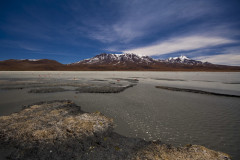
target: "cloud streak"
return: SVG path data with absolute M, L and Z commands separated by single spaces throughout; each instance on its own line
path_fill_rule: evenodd
M 199 49 L 209 47 L 226 44 L 230 43 L 234 43 L 234 41 L 232 40 L 220 37 L 213 37 L 199 36 L 195 35 L 197 36 L 190 36 L 174 38 L 160 42 L 159 43 L 144 47 L 137 48 L 123 51 L 125 53 L 133 53 L 141 55 L 155 56 L 172 53 L 177 52 L 181 52 L 186 51 Z
M 84 1 L 74 0 L 70 1 L 64 0 L 60 2 L 52 1 L 37 1 L 33 0 L 28 2 L 23 1 L 7 2 L 4 4 L 0 13 L 1 18 L 0 27 L 0 42 L 4 41 L 8 41 L 13 43 L 0 43 L 0 49 L 1 53 L 5 53 L 5 57 L 10 57 L 21 56 L 19 51 L 26 52 L 51 52 L 56 53 L 61 52 L 78 55 L 82 58 L 93 56 L 102 52 L 134 52 L 138 54 L 146 54 L 151 56 L 158 55 L 165 57 L 168 55 L 175 56 L 183 51 L 192 57 L 215 54 L 220 54 L 219 50 L 229 46 L 236 41 L 240 41 L 240 24 L 239 22 L 240 12 L 235 2 L 226 2 L 223 0 L 214 0 L 210 1 L 206 0 L 197 1 L 181 0 L 140 0 L 108 0 L 100 1 L 96 0 Z M 207 49 L 212 51 L 206 53 Z M 192 50 L 199 53 L 194 54 Z M 220 46 L 216 48 L 213 47 Z
M 83 18 L 78 16 L 83 14 L 83 10 L 82 6 L 78 3 L 74 3 L 68 7 L 72 10 L 73 17 L 79 22 L 84 25 L 80 28 L 79 32 L 85 31 L 83 33 L 89 37 L 89 38 L 94 39 L 103 43 L 119 43 L 124 44 L 129 43 L 147 36 L 153 35 L 160 32 L 164 32 L 170 28 L 175 28 L 195 20 L 207 16 L 215 15 L 221 12 L 220 8 L 208 1 L 196 1 L 192 2 L 184 0 L 180 0 L 176 2 L 155 0 L 149 1 L 144 0 L 142 1 L 123 1 L 114 3 L 104 4 L 104 9 L 99 12 L 99 5 L 96 9 L 94 5 L 92 6 L 98 14 L 91 17 L 87 16 Z M 86 15 L 90 15 L 91 10 L 87 11 L 85 9 L 84 14 Z M 111 18 L 111 13 L 118 16 Z M 109 8 L 116 8 L 114 12 Z M 106 13 L 106 9 L 109 9 L 109 13 Z M 76 28 L 80 24 L 75 24 Z
M 217 64 L 227 65 L 240 66 L 240 47 L 228 47 L 230 48 L 226 48 L 220 53 L 222 54 L 215 55 L 211 55 L 195 57 L 194 59 L 203 61 L 212 63 Z
M 240 55 L 238 54 L 221 54 L 221 55 L 205 56 L 195 58 L 202 61 L 209 62 L 215 64 L 230 65 L 236 66 L 240 66 Z

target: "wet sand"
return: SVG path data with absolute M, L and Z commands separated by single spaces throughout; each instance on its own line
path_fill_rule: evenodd
M 181 92 L 177 92 L 155 88 L 155 86 L 163 86 L 202 90 L 208 92 L 214 92 L 222 94 L 240 95 L 240 85 L 237 83 L 240 77 L 240 73 L 220 73 L 198 72 L 0 72 L 0 82 L 1 86 L 0 95 L 1 99 L 0 104 L 0 115 L 8 115 L 21 109 L 19 106 L 26 105 L 40 101 L 68 99 L 81 106 L 83 111 L 91 112 L 100 111 L 108 117 L 114 118 L 115 131 L 120 134 L 131 137 L 137 137 L 149 140 L 160 140 L 164 142 L 179 146 L 187 144 L 197 144 L 205 146 L 211 149 L 222 151 L 232 155 L 235 160 L 240 157 L 239 143 L 240 145 L 240 102 L 239 98 Z M 76 94 L 76 89 L 80 86 L 109 86 L 120 87 L 134 84 L 134 86 L 126 89 L 118 93 L 80 93 Z M 67 91 L 48 93 L 27 93 L 32 89 L 40 89 L 44 87 L 61 87 Z

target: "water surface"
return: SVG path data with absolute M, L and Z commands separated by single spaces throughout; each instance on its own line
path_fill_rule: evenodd
M 159 139 L 164 142 L 179 146 L 187 144 L 197 144 L 205 146 L 211 149 L 217 150 L 228 153 L 235 159 L 240 159 L 240 98 L 227 97 L 172 91 L 155 88 L 157 85 L 182 88 L 199 89 L 219 93 L 240 95 L 240 73 L 192 72 L 0 72 L 0 87 L 13 86 L 17 83 L 26 87 L 22 89 L 0 90 L 0 115 L 7 115 L 20 110 L 22 105 L 26 105 L 40 101 L 64 99 L 69 99 L 81 106 L 84 111 L 92 112 L 99 111 L 114 119 L 115 125 L 115 131 L 126 136 L 139 137 L 149 140 L 154 140 Z M 124 84 L 131 83 L 123 79 L 135 79 L 139 80 L 136 86 L 129 88 L 122 92 L 113 94 L 83 93 L 76 94 L 75 91 L 70 91 L 55 93 L 47 93 L 41 94 L 27 92 L 31 89 L 25 86 L 31 83 L 41 83 L 73 81 L 75 83 L 94 83 L 95 85 L 109 83 L 119 83 Z M 74 89 L 74 87 L 69 88 Z

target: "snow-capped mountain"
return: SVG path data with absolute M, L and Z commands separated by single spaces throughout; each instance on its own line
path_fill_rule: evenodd
M 171 57 L 165 60 L 165 62 L 172 63 L 184 64 L 193 65 L 200 65 L 205 64 L 203 62 L 194 60 L 182 55 L 179 57 Z
M 181 64 L 196 65 L 200 65 L 204 64 L 203 62 L 199 61 L 193 60 L 185 56 L 175 57 L 171 57 L 165 60 L 158 59 L 154 59 L 148 56 L 142 56 L 131 53 L 119 54 L 109 54 L 104 53 L 97 55 L 92 58 L 86 59 L 72 64 L 75 64 L 73 65 L 80 64 L 109 64 L 113 65 L 132 64 L 141 64 L 148 65 L 162 63 Z
M 183 61 L 188 60 L 190 59 L 185 56 L 181 55 L 180 57 L 171 57 L 166 60 L 169 62 L 175 62 L 173 61 L 181 62 L 185 62 Z
M 24 59 L 22 60 L 33 61 L 39 61 L 43 59 Z
M 34 62 L 44 60 L 42 59 L 12 59 L 10 60 L 19 61 L 29 61 L 30 63 L 30 61 Z
M 60 71 L 235 71 L 240 72 L 240 66 L 229 66 L 219 65 L 193 60 L 185 56 L 175 57 L 169 58 L 164 60 L 158 59 L 154 59 L 148 56 L 141 56 L 134 54 L 108 54 L 104 53 L 95 56 L 95 57 L 83 60 L 75 63 L 67 64 L 62 64 L 54 60 L 44 59 L 34 60 L 36 59 L 28 59 L 20 60 L 12 59 L 0 61 L 0 70 L 3 71 L 49 71 L 53 70 Z
M 109 54 L 103 53 L 101 54 L 95 56 L 95 57 L 87 59 L 74 63 L 75 64 L 110 64 L 114 65 L 121 64 L 133 63 L 138 64 L 151 64 L 157 61 L 148 56 L 138 56 L 140 55 L 125 53 L 127 54 Z

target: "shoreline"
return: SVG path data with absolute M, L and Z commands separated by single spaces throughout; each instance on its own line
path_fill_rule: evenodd
M 143 159 L 147 158 L 152 159 L 202 159 L 225 159 L 223 160 L 231 159 L 230 156 L 224 153 L 211 150 L 202 146 L 194 145 L 187 145 L 183 147 L 176 147 L 157 141 L 148 141 L 138 138 L 132 138 L 119 135 L 113 131 L 113 120 L 106 117 L 99 112 L 92 113 L 88 113 L 81 110 L 81 107 L 68 100 L 54 100 L 56 101 L 41 102 L 26 106 L 18 113 L 14 113 L 8 116 L 0 116 L 0 137 L 1 145 L 12 148 L 12 152 L 8 157 L 12 159 L 45 159 L 49 158 L 54 159 L 75 159 L 79 158 L 84 159 Z
M 215 96 L 204 94 L 197 94 L 185 92 L 181 92 L 169 91 L 155 88 L 155 86 L 165 86 L 181 88 L 187 88 L 213 92 L 227 94 L 239 95 L 239 73 L 208 73 L 151 72 L 54 72 L 12 72 L 6 73 L 0 72 L 1 76 L 0 81 L 1 85 L 0 88 L 1 101 L 0 106 L 1 115 L 8 115 L 14 112 L 19 112 L 22 105 L 26 105 L 42 101 L 49 101 L 61 99 L 68 99 L 73 101 L 85 111 L 90 113 L 99 111 L 108 117 L 114 118 L 115 132 L 124 136 L 137 138 L 141 138 L 148 141 L 157 140 L 180 147 L 190 143 L 205 146 L 211 149 L 229 153 L 235 159 L 240 156 L 237 147 L 239 143 L 239 138 L 237 125 L 240 99 L 236 98 Z M 134 85 L 134 87 L 124 88 L 130 85 Z M 81 93 L 78 92 L 79 88 Z M 114 92 L 121 91 L 117 93 Z

